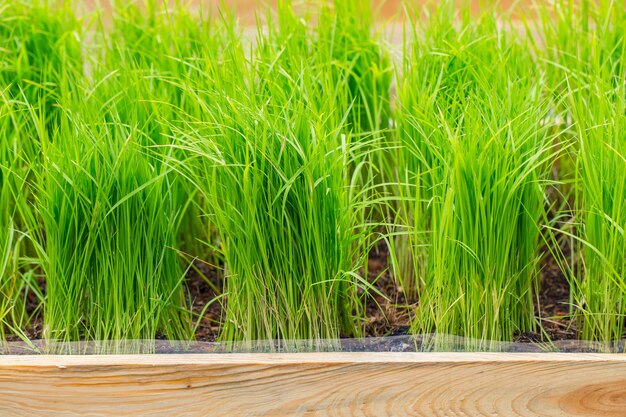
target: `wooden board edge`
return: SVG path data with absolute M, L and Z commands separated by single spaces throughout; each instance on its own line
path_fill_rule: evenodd
M 345 363 L 431 363 L 528 362 L 615 362 L 626 363 L 626 354 L 584 353 L 509 353 L 475 352 L 418 353 L 412 352 L 317 352 L 313 353 L 232 353 L 182 354 L 90 355 L 0 355 L 0 366 L 86 366 L 95 365 L 99 366 L 114 365 L 150 365 L 233 364 L 266 364 Z
M 273 416 L 429 416 L 562 416 L 614 417 L 626 415 L 626 354 L 556 353 L 327 353 L 179 354 L 78 356 L 0 356 L 0 416 L 111 416 L 121 417 L 154 416 Z

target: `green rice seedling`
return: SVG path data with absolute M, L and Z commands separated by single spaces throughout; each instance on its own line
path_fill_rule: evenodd
M 390 176 L 396 179 L 398 184 L 393 191 L 398 200 L 394 215 L 394 225 L 390 231 L 391 239 L 391 262 L 395 277 L 403 292 L 411 299 L 416 299 L 424 284 L 426 277 L 431 237 L 432 198 L 435 194 L 434 188 L 438 178 L 442 178 L 441 169 L 425 140 L 429 135 L 422 125 L 415 122 L 419 114 L 425 114 L 423 121 L 438 111 L 437 102 L 444 100 L 437 95 L 438 90 L 447 91 L 443 88 L 438 87 L 444 69 L 455 62 L 449 55 L 436 53 L 436 48 L 448 44 L 452 45 L 456 32 L 453 25 L 456 19 L 453 2 L 448 2 L 437 9 L 435 14 L 429 17 L 428 26 L 418 33 L 416 19 L 410 22 L 411 33 L 405 33 L 402 74 L 399 78 L 399 98 L 396 118 L 398 138 L 401 144 L 395 155 L 396 171 Z M 442 108 L 447 112 L 457 111 L 452 103 L 443 103 Z M 449 77 L 455 76 L 456 71 L 449 71 L 445 74 Z M 437 127 L 431 123 L 427 130 L 433 130 Z M 456 45 L 460 50 L 461 42 L 457 40 Z M 454 85 L 447 89 L 454 92 Z M 452 97 L 453 93 L 447 95 Z
M 292 1 L 278 1 L 276 22 L 270 19 L 267 25 L 267 36 L 264 32 L 258 36 L 257 47 L 259 60 L 273 63 L 260 78 L 274 81 L 283 79 L 287 82 L 283 88 L 290 89 L 289 79 L 282 74 L 298 77 L 304 67 L 318 73 L 318 88 L 314 97 L 310 97 L 309 105 L 325 116 L 324 120 L 330 130 L 340 129 L 361 143 L 350 168 L 351 173 L 355 167 L 359 166 L 360 185 L 370 193 L 368 211 L 359 215 L 369 222 L 382 225 L 387 217 L 385 201 L 383 197 L 386 188 L 384 172 L 389 167 L 388 152 L 389 144 L 391 63 L 374 27 L 371 1 L 321 1 L 321 10 L 306 14 L 293 7 Z M 273 95 L 276 88 L 273 86 L 262 91 L 269 97 Z
M 38 237 L 47 281 L 47 294 L 44 316 L 46 338 L 61 341 L 86 340 L 155 339 L 158 335 L 177 340 L 189 338 L 189 325 L 182 288 L 184 273 L 180 266 L 174 248 L 180 209 L 171 193 L 176 185 L 170 183 L 166 171 L 155 166 L 142 150 L 138 138 L 143 134 L 137 128 L 123 124 L 112 111 L 101 116 L 93 110 L 80 118 L 73 117 L 44 148 L 45 163 L 39 180 L 38 201 L 46 235 Z
M 358 259 L 358 236 L 353 235 L 356 208 L 354 190 L 343 184 L 345 164 L 350 161 L 337 155 L 341 151 L 324 130 L 314 124 L 315 118 L 306 118 L 306 106 L 293 100 L 298 112 L 282 120 L 278 117 L 259 117 L 257 107 L 238 108 L 232 119 L 215 123 L 219 130 L 215 134 L 190 131 L 181 140 L 202 162 L 208 172 L 201 176 L 209 190 L 205 192 L 213 210 L 213 220 L 220 234 L 222 256 L 225 260 L 228 303 L 222 336 L 223 340 L 300 339 L 336 338 L 341 334 L 353 334 L 359 331 L 354 315 L 358 313 L 357 272 L 364 259 Z M 216 138 L 214 143 L 191 139 L 197 136 Z
M 568 91 L 565 104 L 571 113 L 577 140 L 577 149 L 575 218 L 580 227 L 576 234 L 579 265 L 569 271 L 572 278 L 573 300 L 579 311 L 579 318 L 582 323 L 582 337 L 589 340 L 610 341 L 620 340 L 624 336 L 626 259 L 625 245 L 626 206 L 626 139 L 623 132 L 626 121 L 626 97 L 624 81 L 626 74 L 626 39 L 624 35 L 626 12 L 626 5 L 615 2 L 606 2 L 589 9 L 589 20 L 595 30 L 588 34 L 588 52 L 566 77 Z
M 402 75 L 398 75 L 399 85 L 396 122 L 400 146 L 394 160 L 396 170 L 390 175 L 399 183 L 392 192 L 398 199 L 393 216 L 395 220 L 390 233 L 393 237 L 391 241 L 391 259 L 395 277 L 403 291 L 410 299 L 416 299 L 425 283 L 432 237 L 431 231 L 432 203 L 436 187 L 441 185 L 442 166 L 437 162 L 445 157 L 442 150 L 433 155 L 432 149 L 425 140 L 437 126 L 435 120 L 425 125 L 414 122 L 420 114 L 423 122 L 441 110 L 448 113 L 447 118 L 456 119 L 460 111 L 455 95 L 462 96 L 456 88 L 466 88 L 462 80 L 469 70 L 463 71 L 463 59 L 455 57 L 453 53 L 462 54 L 464 43 L 468 43 L 473 34 L 465 34 L 465 39 L 459 39 L 460 35 L 470 30 L 470 22 L 466 16 L 462 23 L 464 30 L 457 31 L 454 26 L 458 19 L 455 10 L 455 1 L 441 4 L 428 19 L 426 26 L 420 29 L 418 20 L 411 16 L 409 29 L 405 33 L 402 69 Z M 438 51 L 443 48 L 447 51 L 443 53 Z
M 616 87 L 608 83 L 595 79 L 596 75 L 591 75 L 589 84 L 586 88 L 572 92 L 571 107 L 580 145 L 578 156 L 577 176 L 579 183 L 576 207 L 581 227 L 579 234 L 581 240 L 580 251 L 580 267 L 574 271 L 573 299 L 581 313 L 583 338 L 587 340 L 614 341 L 623 338 L 626 313 L 626 139 L 624 133 L 626 126 L 626 93 L 624 84 Z M 614 66 L 606 71 L 615 71 Z M 606 65 L 611 65 L 611 61 L 605 61 Z
M 335 66 L 352 64 L 330 59 L 332 45 L 315 37 L 315 32 L 293 13 L 289 2 L 279 3 L 277 26 L 270 17 L 267 33 L 259 32 L 251 63 L 242 50 L 231 22 L 225 22 L 230 45 L 228 51 L 205 57 L 218 61 L 201 64 L 211 72 L 212 86 L 203 79 L 185 79 L 205 114 L 182 117 L 188 122 L 178 133 L 181 148 L 204 161 L 192 174 L 208 205 L 206 212 L 219 231 L 220 251 L 224 260 L 228 301 L 222 339 L 229 340 L 335 338 L 342 334 L 359 334 L 354 322 L 362 313 L 356 291 L 357 271 L 365 262 L 368 242 L 359 238 L 369 230 L 369 225 L 357 230 L 355 239 L 350 234 L 365 214 L 365 204 L 348 206 L 353 218 L 344 217 L 343 211 L 332 211 L 347 204 L 345 199 L 363 199 L 352 179 L 351 172 L 361 172 L 366 164 L 356 159 L 367 153 L 349 142 L 354 137 L 348 129 L 351 105 L 348 69 L 340 73 Z M 235 170 L 248 159 L 254 160 L 254 176 L 250 179 Z M 253 235 L 256 249 L 243 247 L 251 239 Z M 255 191 L 250 194 L 238 192 L 244 185 Z M 341 172 L 347 160 L 352 168 L 349 172 Z M 245 203 L 245 213 L 232 211 Z M 344 186 L 357 196 L 344 195 Z M 196 137 L 208 136 L 211 140 L 199 141 Z M 325 190 L 329 197 L 324 200 L 320 190 Z M 360 142 L 371 147 L 366 136 Z M 319 216 L 328 215 L 327 225 Z M 353 148 L 352 155 L 341 155 Z M 328 179 L 323 173 L 328 166 Z M 206 189 L 207 180 L 212 186 Z
M 0 157 L 1 181 L 0 200 L 2 208 L 0 215 L 0 291 L 2 295 L 0 311 L 0 339 L 4 339 L 5 328 L 13 334 L 23 337 L 28 320 L 25 303 L 26 294 L 32 290 L 40 300 L 42 296 L 33 275 L 39 263 L 32 245 L 27 237 L 30 227 L 40 227 L 38 216 L 32 208 L 33 197 L 30 184 L 34 173 L 39 167 L 40 145 L 39 138 L 56 128 L 59 122 L 60 111 L 57 104 L 62 91 L 69 91 L 73 82 L 71 77 L 82 69 L 80 45 L 80 24 L 69 6 L 69 2 L 17 1 L 13 2 L 0 2 Z M 38 219 L 29 225 L 28 219 Z
M 19 149 L 17 142 L 19 125 L 16 126 L 11 105 L 7 102 L 4 94 L 0 94 L 5 99 L 0 105 L 0 250 L 0 342 L 5 340 L 7 330 L 11 333 L 19 333 L 20 329 L 24 327 L 27 321 L 23 295 L 28 275 L 22 266 L 22 258 L 24 254 L 25 246 L 23 237 L 16 223 L 16 200 L 24 198 L 23 191 L 24 183 L 22 163 L 16 150 Z
M 237 47 L 224 56 L 222 76 L 214 88 L 197 94 L 198 99 L 207 110 L 202 123 L 189 123 L 176 133 L 179 148 L 189 155 L 179 169 L 186 170 L 209 203 L 211 219 L 219 233 L 220 250 L 225 263 L 225 279 L 227 294 L 226 316 L 221 335 L 222 340 L 299 339 L 335 339 L 341 335 L 358 335 L 362 331 L 359 322 L 362 311 L 359 288 L 367 289 L 368 285 L 358 274 L 364 264 L 370 230 L 362 216 L 366 208 L 365 193 L 355 180 L 364 164 L 354 164 L 365 145 L 353 142 L 353 134 L 342 131 L 350 106 L 344 103 L 345 114 L 333 112 L 336 98 L 324 89 L 339 90 L 310 52 L 314 50 L 305 25 L 300 26 L 284 9 L 279 9 L 279 32 L 260 33 L 251 61 Z
M 74 83 L 62 83 L 55 94 L 56 106 L 62 116 L 54 129 L 45 129 L 45 113 L 33 110 L 29 115 L 36 126 L 43 159 L 41 167 L 36 170 L 36 213 L 20 213 L 27 219 L 47 281 L 47 295 L 44 313 L 44 337 L 59 341 L 87 340 L 152 339 L 159 336 L 175 339 L 187 339 L 192 336 L 183 288 L 184 274 L 176 252 L 179 241 L 180 217 L 188 201 L 181 191 L 180 181 L 147 148 L 164 139 L 165 133 L 159 130 L 159 112 L 170 107 L 152 104 L 169 100 L 154 85 L 161 72 L 151 70 L 153 63 L 124 61 L 134 51 L 130 46 L 120 44 L 108 51 L 100 42 L 105 36 L 104 25 L 99 25 L 91 45 L 81 45 L 90 55 L 86 65 L 87 79 L 82 77 L 82 69 L 66 65 L 62 74 Z
M 185 155 L 172 147 L 173 131 L 185 125 L 207 121 L 207 112 L 215 111 L 196 98 L 225 85 L 220 83 L 221 71 L 235 68 L 220 68 L 222 57 L 231 43 L 238 44 L 234 21 L 228 10 L 223 10 L 218 19 L 205 15 L 202 10 L 191 11 L 181 3 L 169 8 L 155 1 L 146 1 L 143 6 L 118 4 L 113 10 L 110 29 L 102 28 L 102 42 L 107 52 L 100 77 L 111 76 L 106 89 L 101 89 L 99 100 L 105 104 L 111 95 L 119 96 L 115 105 L 122 120 L 133 120 L 145 134 L 140 139 L 156 165 L 161 165 L 163 159 L 181 160 Z M 221 278 L 223 261 L 216 246 L 219 237 L 211 220 L 212 209 L 205 198 L 190 182 L 182 180 L 177 172 L 168 172 L 172 185 L 170 190 L 181 210 L 176 246 L 182 265 L 202 274 L 195 263 L 200 262 L 209 266 Z M 221 298 L 219 285 L 204 277 L 206 281 Z M 231 73 L 233 80 L 238 75 Z
M 537 287 L 541 222 L 544 218 L 545 186 L 550 169 L 551 145 L 542 122 L 547 112 L 547 106 L 541 96 L 542 78 L 537 76 L 533 59 L 510 29 L 500 29 L 493 15 L 484 15 L 475 22 L 465 16 L 458 30 L 454 25 L 453 8 L 443 7 L 423 31 L 424 35 L 413 40 L 414 50 L 404 68 L 405 74 L 400 97 L 399 134 L 404 147 L 400 156 L 409 183 L 404 196 L 408 196 L 401 221 L 409 219 L 409 231 L 414 234 L 412 258 L 418 267 L 406 269 L 414 274 L 403 278 L 404 282 L 413 278 L 421 296 L 412 327 L 414 333 L 434 332 L 472 337 L 484 346 L 490 340 L 510 340 L 516 332 L 532 330 L 535 326 L 533 295 Z
M 570 253 L 556 252 L 563 271 L 570 281 L 572 302 L 582 337 L 588 340 L 611 341 L 621 339 L 624 334 L 624 208 L 624 159 L 625 149 L 623 144 L 625 55 L 626 5 L 617 1 L 581 2 L 563 1 L 557 3 L 555 19 L 544 18 L 540 33 L 542 41 L 547 45 L 544 56 L 556 103 L 568 125 L 568 136 L 571 143 L 571 164 L 559 167 L 562 176 L 573 179 L 567 193 L 568 204 L 560 210 L 560 217 L 568 219 L 571 227 L 555 230 L 555 239 L 568 238 Z
M 38 167 L 40 151 L 39 138 L 52 132 L 58 125 L 61 112 L 58 103 L 63 94 L 72 94 L 75 77 L 80 77 L 82 72 L 82 57 L 80 47 L 81 27 L 68 2 L 30 0 L 0 3 L 0 89 L 3 108 L 4 145 L 10 148 L 13 160 L 12 172 L 20 178 L 21 187 L 19 199 L 26 201 L 33 200 L 29 193 L 30 173 Z M 24 225 L 19 217 L 14 219 L 19 231 Z

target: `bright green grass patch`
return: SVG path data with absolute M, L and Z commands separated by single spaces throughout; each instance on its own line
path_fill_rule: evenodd
M 68 30 L 36 38 L 28 51 L 45 51 L 34 67 L 43 71 L 36 74 L 38 89 L 31 98 L 23 94 L 30 135 L 36 142 L 34 156 L 27 159 L 33 177 L 29 182 L 35 184 L 34 199 L 20 209 L 46 279 L 46 296 L 44 308 L 44 338 L 63 341 L 85 340 L 152 339 L 162 336 L 174 339 L 187 339 L 192 336 L 183 288 L 184 272 L 176 252 L 180 217 L 186 202 L 185 196 L 181 196 L 179 181 L 146 149 L 162 136 L 152 129 L 159 124 L 144 106 L 154 94 L 148 88 L 140 89 L 150 77 L 135 67 L 121 65 L 123 59 L 112 57 L 110 51 L 82 46 L 91 54 L 83 60 L 81 47 L 70 57 L 66 43 L 70 39 L 80 45 L 79 26 L 47 25 L 34 19 L 34 31 L 48 27 Z M 46 16 L 66 16 L 68 9 L 50 8 Z M 146 93 L 140 99 L 132 92 Z
M 569 278 L 572 291 L 571 297 L 583 339 L 610 341 L 622 339 L 624 332 L 626 273 L 626 233 L 626 137 L 624 133 L 626 118 L 626 95 L 625 91 L 626 63 L 626 5 L 622 2 L 607 1 L 575 3 L 568 1 L 558 3 L 560 13 L 552 20 L 544 19 L 543 38 L 552 45 L 545 53 L 548 72 L 558 87 L 556 95 L 565 119 L 569 120 L 574 165 L 566 168 L 574 179 L 570 207 L 560 215 L 572 218 L 572 226 L 556 232 L 570 239 L 571 255 L 560 254 L 562 268 Z
M 420 299 L 412 329 L 416 333 L 433 332 L 462 335 L 484 342 L 491 340 L 511 340 L 515 333 L 535 329 L 533 298 L 538 285 L 541 233 L 541 223 L 544 219 L 545 187 L 550 169 L 551 145 L 544 122 L 548 108 L 541 95 L 542 78 L 536 74 L 534 60 L 519 38 L 509 29 L 499 29 L 495 18 L 486 14 L 476 20 L 464 19 L 459 28 L 455 27 L 452 9 L 443 7 L 413 39 L 414 48 L 404 67 L 398 122 L 400 139 L 404 147 L 400 154 L 407 190 L 398 220 L 407 222 L 410 246 L 403 242 L 403 248 L 410 248 L 413 264 L 399 271 L 401 283 L 410 288 L 418 288 Z
M 584 320 L 582 336 L 586 339 L 608 341 L 618 340 L 623 337 L 626 313 L 626 86 L 626 5 L 614 3 L 600 15 L 606 26 L 595 32 L 590 43 L 595 48 L 589 72 L 580 74 L 581 85 L 571 92 L 571 107 L 576 130 L 580 143 L 577 172 L 578 184 L 578 200 L 577 209 L 583 228 L 580 234 L 584 242 L 582 246 L 582 266 L 578 271 L 584 270 L 584 277 L 577 277 L 581 287 L 575 286 L 575 301 L 581 309 Z
M 332 66 L 348 64 L 327 60 L 329 44 L 315 37 L 303 22 L 296 18 L 288 4 L 282 4 L 278 11 L 278 26 L 270 25 L 267 33 L 259 32 L 256 49 L 249 60 L 241 53 L 223 57 L 221 77 L 213 88 L 196 94 L 207 111 L 201 123 L 190 123 L 178 132 L 178 148 L 190 154 L 181 169 L 191 167 L 191 175 L 209 203 L 211 220 L 216 225 L 220 238 L 219 250 L 224 260 L 227 295 L 226 317 L 221 336 L 222 340 L 297 339 L 334 339 L 342 335 L 359 335 L 361 331 L 362 302 L 359 288 L 367 288 L 369 284 L 358 274 L 365 261 L 373 226 L 367 224 L 365 216 L 368 202 L 360 174 L 366 164 L 363 154 L 368 145 L 368 137 L 356 137 L 348 127 L 353 101 L 347 75 Z
M 182 283 L 185 276 L 174 251 L 180 209 L 172 190 L 176 189 L 165 171 L 153 165 L 138 143 L 142 133 L 110 115 L 100 118 L 94 116 L 93 120 L 72 119 L 63 131 L 74 135 L 57 135 L 44 149 L 45 164 L 42 172 L 38 197 L 45 233 L 44 271 L 46 275 L 47 293 L 45 308 L 45 338 L 64 341 L 79 340 L 154 339 L 160 335 L 173 339 L 186 339 L 190 337 Z
M 70 90 L 73 79 L 69 76 L 81 65 L 80 38 L 80 26 L 69 6 L 63 6 L 55 2 L 32 1 L 0 2 L 0 202 L 2 209 L 0 216 L 0 337 L 4 339 L 5 330 L 22 337 L 28 322 L 24 297 L 30 291 L 34 291 L 38 299 L 43 298 L 34 279 L 35 270 L 40 262 L 32 245 L 27 238 L 30 227 L 39 228 L 39 214 L 32 207 L 33 197 L 31 183 L 40 161 L 40 138 L 56 128 L 60 120 L 60 110 L 57 104 L 61 94 Z
M 0 293 L 0 340 L 5 340 L 6 332 L 19 333 L 21 328 L 27 325 L 28 319 L 26 315 L 24 292 L 27 288 L 32 277 L 32 272 L 24 264 L 23 258 L 26 254 L 26 244 L 18 215 L 18 204 L 24 204 L 25 173 L 24 164 L 20 157 L 19 135 L 15 133 L 21 128 L 14 116 L 12 105 L 6 101 L 6 95 L 0 105 L 0 134 L 2 138 L 0 145 Z
M 583 321 L 583 339 L 608 341 L 619 340 L 623 336 L 626 313 L 626 118 L 626 93 L 624 85 L 616 87 L 592 81 L 586 88 L 572 93 L 572 110 L 580 143 L 577 171 L 579 182 L 576 208 L 581 223 L 580 236 L 580 263 L 575 275 L 577 279 L 572 288 L 574 292 L 573 298 L 581 313 Z
M 626 193 L 624 60 L 625 6 L 617 1 L 558 1 L 554 7 L 539 9 L 537 23 L 529 31 L 493 9 L 473 18 L 467 5 L 449 1 L 412 25 L 403 45 L 403 64 L 395 69 L 375 29 L 370 1 L 315 1 L 296 7 L 286 0 L 258 19 L 257 32 L 241 31 L 229 11 L 211 17 L 180 2 L 169 8 L 158 0 L 135 3 L 113 2 L 111 10 L 78 19 L 69 1 L 0 2 L 0 339 L 22 333 L 28 324 L 26 297 L 31 290 L 42 300 L 34 274 L 45 275 L 44 337 L 57 340 L 188 339 L 194 336 L 186 285 L 189 263 L 199 259 L 214 268 L 224 280 L 224 293 L 210 282 L 225 312 L 220 337 L 223 341 L 271 339 L 327 339 L 362 335 L 374 279 L 368 272 L 368 255 L 381 239 L 390 244 L 390 267 L 405 296 L 420 303 L 413 312 L 412 332 L 463 335 L 477 340 L 474 348 L 486 348 L 488 340 L 510 340 L 519 332 L 540 331 L 535 314 L 542 255 L 554 256 L 572 284 L 572 301 L 584 339 L 615 340 L 624 335 Z M 397 98 L 392 95 L 394 69 L 397 77 Z

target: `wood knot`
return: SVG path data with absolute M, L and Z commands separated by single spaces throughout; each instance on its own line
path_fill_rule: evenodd
M 560 403 L 562 409 L 575 416 L 592 416 L 615 417 L 626 417 L 626 379 L 599 384 L 589 385 L 569 393 L 562 398 Z

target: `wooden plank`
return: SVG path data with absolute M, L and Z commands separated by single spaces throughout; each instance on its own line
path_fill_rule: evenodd
M 123 356 L 0 356 L 0 416 L 294 416 L 425 416 L 626 416 L 626 355 L 605 354 L 437 353 L 304 353 L 294 354 L 131 355 Z

